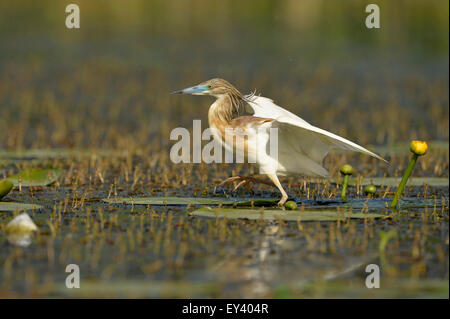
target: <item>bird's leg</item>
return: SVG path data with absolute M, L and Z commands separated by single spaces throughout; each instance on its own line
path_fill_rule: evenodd
M 232 182 L 239 181 L 239 183 L 234 187 L 233 191 L 236 191 L 240 186 L 245 185 L 250 192 L 251 190 L 249 183 L 251 182 L 265 184 L 271 186 L 277 186 L 270 182 L 260 179 L 252 177 L 233 176 L 235 177 L 230 177 L 220 183 L 219 186 L 221 186 L 227 183 Z
M 223 185 L 231 182 L 240 181 L 239 184 L 234 187 L 233 191 L 237 190 L 241 185 L 246 184 L 247 189 L 250 191 L 251 191 L 250 187 L 246 181 L 244 177 L 238 176 L 233 176 L 235 177 L 230 177 L 221 182 L 218 186 L 223 186 Z
M 276 174 L 267 174 L 274 184 L 280 191 L 282 195 L 282 197 L 280 201 L 278 203 L 279 206 L 283 206 L 287 200 L 288 199 L 288 195 L 287 194 L 283 188 Z

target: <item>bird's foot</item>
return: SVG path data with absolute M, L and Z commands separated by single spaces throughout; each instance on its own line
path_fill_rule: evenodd
M 288 195 L 287 194 L 283 194 L 281 199 L 278 203 L 278 206 L 283 207 L 284 207 L 284 205 L 286 202 L 288 198 Z

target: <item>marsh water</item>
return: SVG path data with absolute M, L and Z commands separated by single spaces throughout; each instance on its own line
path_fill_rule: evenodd
M 39 228 L 26 245 L 3 232 L 7 223 L 20 212 L 0 212 L 0 297 L 145 297 L 320 298 L 325 297 L 448 298 L 449 263 L 448 38 L 448 3 L 416 1 L 385 4 L 383 25 L 378 31 L 363 28 L 364 7 L 349 0 L 339 5 L 316 1 L 261 1 L 258 7 L 231 1 L 209 9 L 202 0 L 192 2 L 195 10 L 174 1 L 130 1 L 126 8 L 117 1 L 106 4 L 81 1 L 82 25 L 78 31 L 64 28 L 64 5 L 43 1 L 36 5 L 0 2 L 0 179 L 29 168 L 61 168 L 61 176 L 52 185 L 14 188 L 1 202 L 35 203 L 44 207 L 27 212 Z M 170 131 L 178 126 L 192 130 L 192 119 L 200 119 L 205 129 L 210 98 L 170 96 L 168 92 L 197 84 L 212 77 L 224 77 L 244 93 L 255 90 L 315 125 L 368 147 L 390 161 L 388 165 L 358 154 L 332 151 L 324 162 L 332 177 L 327 181 L 292 176 L 281 179 L 289 195 L 298 205 L 299 220 L 283 221 L 282 213 L 275 219 L 221 218 L 197 216 L 193 211 L 205 205 L 129 204 L 104 202 L 104 198 L 180 197 L 255 200 L 278 198 L 279 193 L 271 187 L 258 185 L 232 192 L 232 186 L 216 186 L 228 176 L 253 174 L 256 168 L 241 164 L 175 164 L 170 161 Z M 429 151 L 419 159 L 412 176 L 422 181 L 406 188 L 398 210 L 387 208 L 411 156 L 408 145 L 413 138 L 428 141 Z M 334 221 L 301 220 L 302 213 L 326 211 L 383 215 L 379 218 L 340 218 Z M 341 178 L 339 168 L 347 162 L 356 169 L 345 203 L 339 197 Z M 366 266 L 372 264 L 380 266 L 380 288 L 366 288 Z M 359 181 L 390 177 L 389 182 L 378 184 L 375 198 L 367 198 Z M 68 264 L 78 264 L 80 271 L 80 288 L 68 289 L 66 283 Z

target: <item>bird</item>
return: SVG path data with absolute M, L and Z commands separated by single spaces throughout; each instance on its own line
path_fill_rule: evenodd
M 261 183 L 277 187 L 281 194 L 281 198 L 277 205 L 282 206 L 286 203 L 288 196 L 279 180 L 279 176 L 300 176 L 328 178 L 330 173 L 323 166 L 323 160 L 331 149 L 338 149 L 357 152 L 366 154 L 385 162 L 383 158 L 359 145 L 335 134 L 314 126 L 291 112 L 275 104 L 272 99 L 258 95 L 254 92 L 244 95 L 226 80 L 219 78 L 214 78 L 194 86 L 171 92 L 171 94 L 182 94 L 211 96 L 215 98 L 214 103 L 209 107 L 208 120 L 214 139 L 227 150 L 245 150 L 246 159 L 257 165 L 261 174 L 266 175 L 271 181 L 249 176 L 233 176 L 223 181 L 220 185 L 231 182 L 239 182 L 234 190 L 243 185 L 249 186 L 250 182 Z M 226 138 L 226 133 L 229 129 L 243 132 L 247 139 L 241 139 L 241 143 Z M 276 129 L 276 133 L 278 151 L 275 157 L 268 151 L 271 140 L 271 129 Z

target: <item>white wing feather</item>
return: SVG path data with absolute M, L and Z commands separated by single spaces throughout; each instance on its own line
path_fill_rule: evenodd
M 270 99 L 258 96 L 250 96 L 246 99 L 254 112 L 253 116 L 271 118 L 277 120 L 272 123 L 272 127 L 278 127 L 278 152 L 279 172 L 294 173 L 309 175 L 327 176 L 328 172 L 321 165 L 324 158 L 330 150 L 334 148 L 359 152 L 369 155 L 386 162 L 383 158 L 372 152 L 344 138 L 314 126 L 305 121 L 296 115 L 284 109 L 277 105 Z
M 246 100 L 253 110 L 254 112 L 253 116 L 260 117 L 269 118 L 273 118 L 275 119 L 281 116 L 285 116 L 294 119 L 298 120 L 298 121 L 309 125 L 309 123 L 305 121 L 296 115 L 275 104 L 271 99 L 264 97 L 252 95 L 246 96 Z

